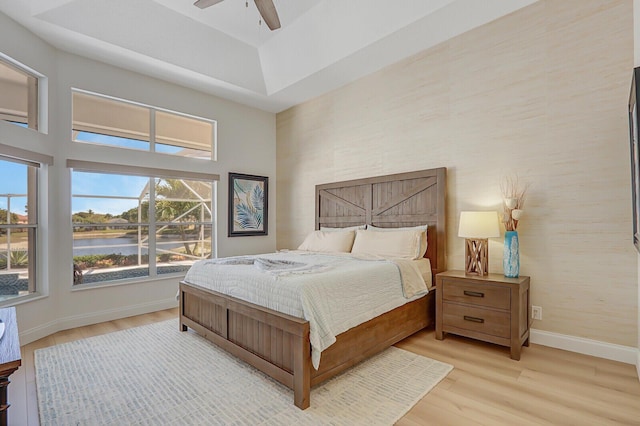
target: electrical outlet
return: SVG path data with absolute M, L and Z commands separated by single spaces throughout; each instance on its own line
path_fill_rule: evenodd
M 542 307 L 533 305 L 532 307 L 531 314 L 531 318 L 535 320 L 542 320 Z

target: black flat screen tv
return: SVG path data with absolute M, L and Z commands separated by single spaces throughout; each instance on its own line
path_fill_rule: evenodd
M 640 156 L 638 130 L 638 116 L 640 108 L 640 94 L 638 90 L 640 89 L 640 66 L 634 69 L 633 74 L 629 102 L 629 120 L 630 142 L 631 174 L 632 201 L 633 223 L 633 243 L 640 254 L 640 222 L 639 218 L 640 208 Z

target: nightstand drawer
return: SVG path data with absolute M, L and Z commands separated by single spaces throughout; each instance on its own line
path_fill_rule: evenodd
M 510 316 L 509 312 L 502 312 L 444 302 L 443 324 L 446 332 L 448 327 L 454 327 L 458 329 L 468 330 L 500 337 L 509 338 L 510 334 Z
M 463 282 L 453 279 L 444 279 L 442 292 L 444 301 L 449 301 L 474 305 L 490 307 L 501 309 L 510 309 L 510 289 L 505 287 L 482 284 L 476 284 L 472 282 Z

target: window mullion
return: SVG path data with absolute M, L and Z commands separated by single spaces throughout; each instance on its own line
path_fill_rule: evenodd
M 148 249 L 148 254 L 149 276 L 153 277 L 157 276 L 156 255 L 156 210 L 155 206 L 156 192 L 156 178 L 150 178 L 149 195 L 149 214 Z
M 211 154 L 211 158 L 213 161 L 217 161 L 217 145 L 218 147 L 217 140 L 217 122 L 213 123 L 212 122 L 211 130 L 212 134 L 211 137 L 212 141 Z
M 28 166 L 27 173 L 27 222 L 31 225 L 36 225 L 36 227 L 28 229 L 28 247 L 27 251 L 28 259 L 28 273 L 30 278 L 28 282 L 28 290 L 31 294 L 36 291 L 36 275 L 37 257 L 36 246 L 37 226 L 39 222 L 37 211 L 37 188 L 38 170 Z
M 150 108 L 150 152 L 155 152 L 156 134 L 156 111 L 154 108 Z
M 28 111 L 27 115 L 28 127 L 37 131 L 38 127 L 38 78 L 30 75 L 28 77 L 28 94 L 27 107 Z
M 218 258 L 218 241 L 217 237 L 218 233 L 217 225 L 218 227 L 217 213 L 218 209 L 217 196 L 217 180 L 212 183 L 212 194 L 211 207 L 211 222 L 212 227 L 211 234 L 211 258 Z

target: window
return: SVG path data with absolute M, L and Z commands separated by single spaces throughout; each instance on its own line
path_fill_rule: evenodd
M 210 175 L 208 181 L 189 178 L 143 176 L 114 172 L 124 166 L 112 166 L 110 172 L 83 170 L 81 161 L 68 161 L 69 166 L 75 167 L 72 173 L 72 204 L 74 285 L 146 277 L 156 277 L 164 274 L 183 273 L 197 260 L 212 257 L 213 225 L 213 196 L 215 175 Z M 95 168 L 97 163 L 92 163 L 91 168 Z
M 181 156 L 215 160 L 216 121 L 205 119 L 87 92 L 73 90 L 73 110 L 72 137 L 74 141 L 98 144 Z
M 0 119 L 25 127 L 38 130 L 38 77 L 24 68 L 13 63 L 7 58 L 0 55 L 0 100 Z
M 37 246 L 39 226 L 38 215 L 38 183 L 40 163 L 26 159 L 42 157 L 44 163 L 51 163 L 51 158 L 4 145 L 0 145 L 0 301 L 11 299 L 36 292 Z

